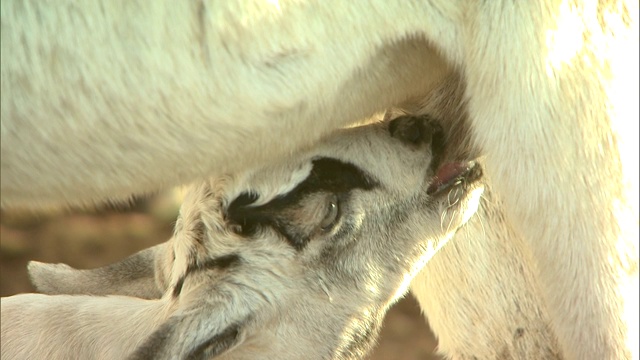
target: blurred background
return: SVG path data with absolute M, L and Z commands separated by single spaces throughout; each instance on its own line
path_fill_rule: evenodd
M 181 191 L 174 190 L 134 200 L 128 205 L 111 205 L 99 210 L 73 211 L 61 211 L 42 213 L 14 212 L 0 212 L 0 296 L 9 296 L 14 294 L 35 291 L 30 284 L 26 270 L 28 260 L 58 263 L 62 262 L 76 268 L 94 268 L 120 260 L 135 252 L 169 239 L 176 219 L 181 199 Z M 412 296 L 408 295 L 391 309 L 386 317 L 377 347 L 369 357 L 370 360 L 434 360 L 442 358 L 434 354 L 437 342 L 421 314 L 419 306 Z

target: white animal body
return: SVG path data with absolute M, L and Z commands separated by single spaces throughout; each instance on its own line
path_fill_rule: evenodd
M 331 131 L 392 106 L 424 112 L 417 104 L 451 73 L 457 74 L 460 92 L 455 103 L 464 120 L 455 124 L 475 150 L 486 156 L 486 169 L 506 233 L 497 234 L 517 250 L 517 238 L 523 240 L 523 265 L 539 284 L 542 300 L 563 355 L 569 359 L 638 359 L 638 106 L 638 1 L 549 0 L 529 2 L 491 1 L 387 1 L 354 2 L 241 0 L 157 3 L 138 1 L 99 3 L 14 1 L 1 2 L 2 30 L 1 190 L 3 207 L 77 204 L 113 199 L 205 178 L 213 174 L 241 171 L 289 154 L 314 142 Z M 454 281 L 430 295 L 427 279 L 419 277 L 414 288 L 428 317 L 439 317 L 430 305 L 443 301 L 441 294 L 463 284 Z M 442 345 L 471 341 L 435 326 Z M 495 269 L 505 265 L 505 258 L 484 257 L 478 268 Z M 519 287 L 520 276 L 492 285 L 508 292 Z M 467 347 L 462 346 L 450 356 L 466 356 Z M 495 305 L 483 303 L 486 313 Z M 482 241 L 484 234 L 468 241 Z
M 103 269 L 78 271 L 63 265 L 30 264 L 30 274 L 38 289 L 61 295 L 25 294 L 1 299 L 2 359 L 122 359 L 361 359 L 373 345 L 387 308 L 408 290 L 411 280 L 437 248 L 443 246 L 476 211 L 482 191 L 480 164 L 448 163 L 456 168 L 455 176 L 439 177 L 435 170 L 442 164 L 445 136 L 440 126 L 426 118 L 404 117 L 393 121 L 345 130 L 334 135 L 315 148 L 271 166 L 246 173 L 221 177 L 193 186 L 186 197 L 172 239 Z M 443 184 L 432 187 L 435 178 Z

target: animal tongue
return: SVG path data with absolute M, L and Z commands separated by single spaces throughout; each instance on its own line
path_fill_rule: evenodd
M 437 172 L 428 189 L 428 194 L 432 194 L 438 191 L 442 186 L 447 185 L 455 179 L 461 176 L 473 166 L 473 162 L 456 162 L 452 163 L 448 163 L 440 167 Z

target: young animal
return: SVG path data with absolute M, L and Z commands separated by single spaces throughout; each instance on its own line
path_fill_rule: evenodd
M 468 113 L 464 129 L 486 160 L 485 169 L 497 197 L 511 234 L 523 239 L 532 259 L 526 267 L 533 270 L 564 356 L 570 359 L 605 359 L 638 358 L 638 115 L 638 0 L 451 1 L 447 0 L 389 1 L 261 1 L 253 0 L 148 2 L 140 0 L 121 2 L 33 1 L 5 0 L 0 3 L 2 24 L 0 199 L 3 207 L 75 204 L 121 198 L 226 172 L 241 172 L 262 162 L 283 157 L 341 127 L 408 100 L 418 100 L 446 75 L 459 74 L 462 106 Z M 504 259 L 488 261 L 485 268 L 493 268 Z M 510 291 L 508 284 L 495 284 Z
M 200 359 L 219 357 L 226 359 L 360 359 L 372 347 L 386 309 L 408 290 L 410 282 L 431 256 L 475 213 L 482 190 L 480 165 L 473 163 L 442 163 L 445 134 L 437 124 L 425 118 L 402 117 L 392 121 L 344 130 L 329 137 L 317 147 L 255 171 L 222 177 L 193 186 L 186 197 L 171 240 L 103 269 L 76 273 L 77 277 L 58 277 L 74 270 L 32 263 L 31 274 L 37 287 L 56 293 L 123 294 L 136 297 L 26 294 L 1 299 L 1 350 L 3 358 Z

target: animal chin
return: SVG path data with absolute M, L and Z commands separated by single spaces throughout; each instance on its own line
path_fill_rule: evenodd
M 456 185 L 463 183 L 469 184 L 478 180 L 482 177 L 482 169 L 478 163 L 474 161 L 470 161 L 468 162 L 457 162 L 447 163 L 439 167 L 429 186 L 427 193 L 432 196 L 436 196 L 445 193 Z

